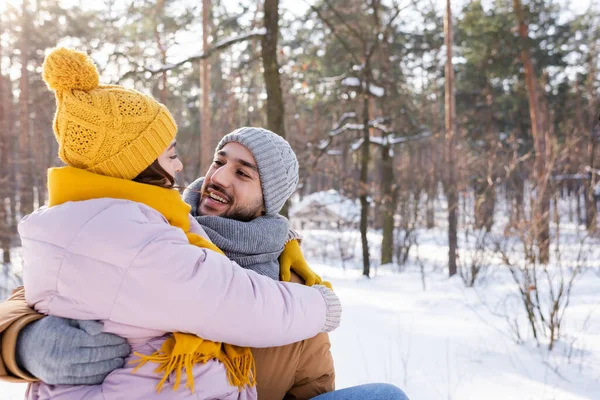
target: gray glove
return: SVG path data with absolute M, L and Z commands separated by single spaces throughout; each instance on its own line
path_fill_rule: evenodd
M 322 294 L 326 304 L 326 320 L 324 325 L 321 331 L 327 333 L 332 331 L 336 329 L 340 325 L 341 321 L 342 312 L 342 308 L 340 300 L 336 294 L 330 289 L 326 286 L 322 285 L 313 285 L 312 287 L 318 290 Z
M 125 339 L 112 334 L 102 333 L 103 325 L 96 321 L 83 321 L 47 316 L 24 327 L 17 338 L 16 353 L 16 360 L 19 366 L 25 369 L 35 377 L 48 384 L 92 385 L 102 383 L 104 379 L 111 371 L 124 365 L 124 359 L 130 354 L 130 348 Z

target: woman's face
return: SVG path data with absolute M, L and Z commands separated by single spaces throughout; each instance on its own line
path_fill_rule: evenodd
M 183 165 L 175 151 L 176 145 L 176 140 L 173 140 L 167 149 L 158 157 L 158 161 L 160 165 L 167 173 L 173 177 L 179 172 L 183 169 Z

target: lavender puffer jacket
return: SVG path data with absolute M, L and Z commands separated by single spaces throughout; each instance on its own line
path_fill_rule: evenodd
M 133 351 L 150 354 L 159 349 L 167 334 L 174 331 L 193 333 L 205 339 L 242 346 L 259 347 L 281 346 L 315 336 L 324 327 L 326 310 L 324 299 L 316 289 L 300 285 L 278 282 L 242 268 L 222 255 L 189 244 L 183 231 L 170 225 L 160 213 L 146 205 L 130 201 L 105 198 L 67 203 L 49 208 L 43 208 L 24 218 L 18 225 L 23 247 L 24 281 L 28 305 L 45 314 L 76 319 L 100 320 L 104 322 L 104 331 L 127 338 Z M 131 365 L 112 372 L 100 386 L 77 386 L 33 384 L 26 395 L 31 400 L 58 400 L 89 399 L 93 400 L 142 399 L 256 399 L 255 388 L 240 391 L 229 385 L 224 367 L 217 360 L 194 366 L 196 392 L 192 394 L 185 386 L 185 378 L 177 391 L 172 391 L 168 381 L 160 395 L 154 389 L 162 375 L 153 372 L 157 365 L 149 363 L 133 374 Z M 207 237 L 203 229 L 191 218 L 192 232 Z

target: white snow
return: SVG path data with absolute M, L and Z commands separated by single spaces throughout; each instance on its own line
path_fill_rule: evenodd
M 507 270 L 497 267 L 489 271 L 484 282 L 473 288 L 467 288 L 458 276 L 448 280 L 445 266 L 447 254 L 446 231 L 442 228 L 418 231 L 418 254 L 426 269 L 425 291 L 418 266 L 414 261 L 401 271 L 396 265 L 378 266 L 377 260 L 381 242 L 380 233 L 372 232 L 369 237 L 375 277 L 369 280 L 361 276 L 360 236 L 357 232 L 303 231 L 303 247 L 312 268 L 333 284 L 344 305 L 343 324 L 332 336 L 332 350 L 336 364 L 337 384 L 338 388 L 371 382 L 390 382 L 403 388 L 412 400 L 478 399 L 495 400 L 591 400 L 600 399 L 600 270 L 588 268 L 576 284 L 565 319 L 564 336 L 550 354 L 543 345 L 539 347 L 528 337 L 523 344 L 516 344 L 509 330 L 505 315 L 523 317 L 515 287 Z M 339 260 L 343 251 L 346 260 L 342 269 Z
M 427 281 L 427 290 L 423 292 L 419 270 L 411 268 L 399 275 L 381 267 L 376 278 L 369 280 L 361 279 L 358 270 L 349 270 L 345 273 L 338 268 L 312 263 L 313 267 L 332 282 L 344 305 L 343 326 L 332 334 L 332 349 L 336 365 L 338 388 L 371 382 L 388 382 L 401 386 L 413 400 L 443 399 L 478 400 L 534 399 L 587 400 L 600 398 L 600 312 L 597 301 L 599 277 L 591 275 L 583 279 L 570 313 L 574 334 L 579 328 L 584 330 L 572 348 L 569 343 L 563 343 L 552 354 L 528 342 L 524 345 L 516 345 L 507 334 L 505 320 L 494 315 L 483 305 L 476 290 L 465 288 L 460 278 L 448 280 L 442 271 L 431 275 Z M 505 293 L 501 285 L 490 285 L 479 290 L 487 292 L 490 301 L 501 302 Z M 584 320 L 591 312 L 594 320 L 584 329 Z
M 432 136 L 432 133 L 428 131 L 414 135 L 410 136 L 398 137 L 390 137 L 390 143 L 393 144 L 398 144 L 407 142 L 412 141 L 424 139 Z
M 316 207 L 320 207 L 324 208 L 341 220 L 349 222 L 357 222 L 360 215 L 360 207 L 358 203 L 340 194 L 338 191 L 331 189 L 331 190 L 313 193 L 304 197 L 302 200 L 295 204 L 294 203 L 290 209 L 290 214 L 292 217 L 298 213 L 307 210 L 312 210 Z
M 379 97 L 383 97 L 385 93 L 385 91 L 383 87 L 377 86 L 372 84 L 369 86 L 369 90 L 372 95 Z
M 354 130 L 361 130 L 365 127 L 364 126 L 363 124 L 352 123 L 348 123 L 340 127 L 329 132 L 329 136 L 332 137 L 336 136 L 344 132 Z
M 383 137 L 371 136 L 370 137 L 370 143 L 375 144 L 382 146 L 384 146 L 388 144 L 390 138 L 393 138 L 393 135 L 387 135 Z
M 347 77 L 341 80 L 341 84 L 345 86 L 360 87 L 364 88 L 366 85 L 359 80 L 358 78 L 354 77 Z M 377 97 L 383 97 L 385 93 L 384 88 L 370 83 L 369 88 L 369 92 L 373 95 Z
M 344 112 L 336 124 L 337 127 L 341 126 L 341 125 L 345 120 L 353 118 L 357 118 L 355 117 L 357 116 L 355 112 Z
M 320 141 L 319 142 L 317 146 L 318 149 L 321 150 L 325 149 L 330 143 L 332 141 L 329 139 L 324 139 Z
M 390 128 L 383 123 L 389 119 L 385 118 L 377 118 L 377 119 L 369 121 L 369 126 L 380 130 L 385 134 L 390 134 L 392 133 L 391 128 Z
M 585 180 L 589 179 L 590 176 L 587 174 L 557 174 L 559 175 L 554 175 L 550 178 L 554 181 L 569 180 Z
M 360 81 L 358 78 L 354 77 L 346 77 L 340 82 L 344 85 L 349 86 L 361 86 Z
M 364 140 L 362 137 L 351 144 L 351 150 L 354 151 L 355 151 L 360 148 L 364 141 Z

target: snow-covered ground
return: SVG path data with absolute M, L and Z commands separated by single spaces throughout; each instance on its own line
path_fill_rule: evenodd
M 487 285 L 479 289 L 466 289 L 460 279 L 447 279 L 441 271 L 428 273 L 424 292 L 419 270 L 411 268 L 399 274 L 380 268 L 376 277 L 369 280 L 361 278 L 360 271 L 313 263 L 313 267 L 333 283 L 344 304 L 343 326 L 331 335 L 337 374 L 337 386 L 343 387 L 370 382 L 390 382 L 402 387 L 413 400 L 483 399 L 492 400 L 600 400 L 600 277 L 591 273 L 580 280 L 567 315 L 568 335 L 550 355 L 544 348 L 538 348 L 530 341 L 523 345 L 516 345 L 507 330 L 507 321 L 489 311 L 495 304 L 482 304 L 480 291 L 486 292 L 486 301 L 502 301 L 510 283 Z M 22 398 L 25 385 L 2 383 L 0 387 L 0 399 L 5 400 Z
M 337 372 L 337 384 L 342 387 L 369 382 L 390 382 L 402 387 L 413 400 L 441 399 L 568 400 L 600 399 L 600 316 L 599 297 L 600 277 L 591 275 L 582 278 L 567 315 L 568 337 L 550 354 L 543 348 L 537 348 L 531 340 L 520 346 L 513 341 L 504 318 L 493 314 L 490 309 L 496 304 L 483 304 L 478 290 L 487 291 L 486 301 L 502 302 L 506 292 L 504 285 L 490 285 L 480 289 L 466 289 L 459 278 L 449 280 L 441 275 L 428 275 L 427 289 L 423 292 L 420 273 L 410 269 L 400 274 L 380 271 L 376 278 L 369 280 L 361 279 L 355 271 L 343 273 L 337 268 L 315 265 L 326 276 L 331 279 L 344 303 L 343 327 L 332 334 L 332 343 Z
M 447 279 L 447 238 L 442 219 L 436 218 L 439 227 L 431 230 L 418 229 L 416 233 L 418 248 L 414 246 L 408 264 L 400 270 L 396 265 L 378 266 L 381 237 L 377 232 L 370 233 L 374 279 L 361 278 L 361 263 L 360 240 L 357 232 L 307 231 L 303 245 L 304 251 L 311 259 L 311 266 L 332 282 L 344 305 L 343 326 L 332 334 L 333 353 L 336 364 L 338 386 L 343 387 L 370 382 L 390 382 L 402 387 L 413 400 L 488 399 L 509 400 L 600 400 L 600 241 L 587 238 L 586 245 L 580 247 L 581 230 L 566 220 L 560 227 L 562 248 L 562 271 L 567 276 L 576 262 L 579 250 L 583 248 L 582 272 L 575 281 L 563 323 L 562 336 L 551 353 L 547 349 L 547 339 L 542 338 L 539 347 L 532 337 L 516 286 L 509 272 L 492 249 L 495 241 L 504 237 L 496 229 L 492 234 L 486 255 L 477 255 L 474 251 L 477 233 L 460 233 L 459 241 L 463 262 L 473 255 L 490 264 L 474 288 L 467 288 L 459 276 Z M 517 320 L 522 341 L 517 345 L 515 331 L 509 325 Z M 513 261 L 521 261 L 518 244 L 511 248 Z M 552 276 L 560 271 L 553 255 L 553 261 L 548 268 Z M 540 298 L 548 297 L 547 287 L 538 282 Z M 340 248 L 346 257 L 345 268 L 341 268 Z
M 528 329 L 516 287 L 506 268 L 490 258 L 490 265 L 483 278 L 474 288 L 467 288 L 458 276 L 448 280 L 445 265 L 447 257 L 446 235 L 442 218 L 436 218 L 439 227 L 431 230 L 419 229 L 416 233 L 419 246 L 413 249 L 407 267 L 377 266 L 381 233 L 371 232 L 373 266 L 372 279 L 361 278 L 360 243 L 358 232 L 306 231 L 303 247 L 313 269 L 332 282 L 344 305 L 343 325 L 332 334 L 332 349 L 336 363 L 338 388 L 369 382 L 391 382 L 403 388 L 412 400 L 600 400 L 600 392 L 600 249 L 599 240 L 591 241 L 585 268 L 575 283 L 563 324 L 563 334 L 552 352 L 534 342 Z M 0 383 L 0 400 L 22 398 L 25 385 Z M 561 225 L 562 242 L 576 242 L 577 230 L 571 223 Z M 516 319 L 520 321 L 522 344 L 516 344 L 514 331 L 508 325 Z M 567 264 L 575 258 L 577 245 L 573 244 L 562 254 Z M 474 240 L 461 232 L 459 245 L 464 249 L 473 246 Z M 340 259 L 342 253 L 346 259 L 343 265 Z M 461 253 L 464 260 L 469 253 Z M 423 280 L 421 265 L 425 273 Z

